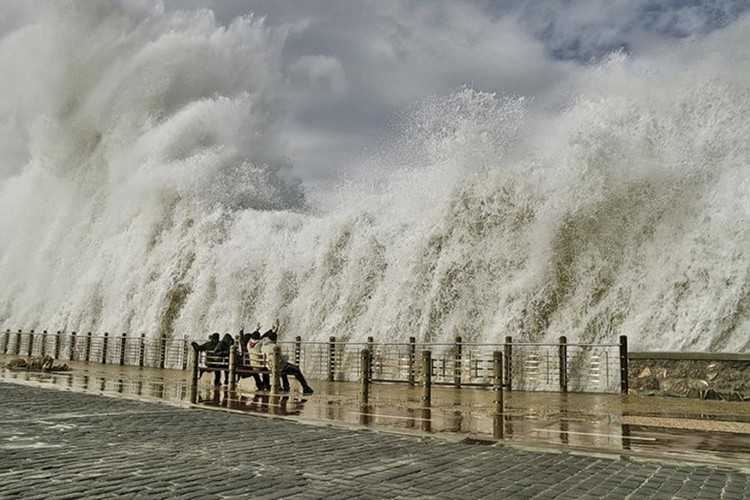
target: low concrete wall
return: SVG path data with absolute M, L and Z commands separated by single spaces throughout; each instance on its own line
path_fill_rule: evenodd
M 629 356 L 629 376 L 630 392 L 637 394 L 737 401 L 750 401 L 750 354 L 655 352 L 631 352 Z

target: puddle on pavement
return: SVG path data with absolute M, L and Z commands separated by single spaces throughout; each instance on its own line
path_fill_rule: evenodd
M 630 396 L 626 398 L 614 394 L 542 393 L 514 392 L 505 394 L 505 405 L 501 411 L 496 410 L 492 392 L 484 389 L 433 387 L 431 405 L 427 408 L 422 401 L 420 388 L 397 384 L 373 384 L 367 404 L 361 402 L 358 383 L 312 381 L 316 393 L 309 397 L 297 392 L 281 395 L 254 393 L 251 379 L 242 380 L 236 393 L 230 394 L 225 387 L 215 391 L 205 375 L 199 390 L 200 405 L 225 408 L 252 413 L 296 417 L 307 420 L 332 421 L 381 429 L 420 433 L 447 434 L 472 440 L 502 440 L 523 443 L 533 443 L 607 452 L 625 451 L 650 453 L 679 460 L 695 460 L 744 466 L 750 461 L 750 403 Z M 81 392 L 115 394 L 131 397 L 187 403 L 190 395 L 189 372 L 184 371 L 79 363 L 72 363 L 70 372 L 48 373 L 2 370 L 0 379 L 25 381 L 49 384 Z

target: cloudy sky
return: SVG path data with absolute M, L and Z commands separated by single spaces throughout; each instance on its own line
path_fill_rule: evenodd
M 445 95 L 466 85 L 478 90 L 533 97 L 534 106 L 555 108 L 566 104 L 573 95 L 583 66 L 591 66 L 617 50 L 636 60 L 679 43 L 687 43 L 733 24 L 750 8 L 750 0 L 549 0 L 542 2 L 511 0 L 372 0 L 163 0 L 165 10 L 212 9 L 219 23 L 228 24 L 238 16 L 251 14 L 265 18 L 267 25 L 287 32 L 282 53 L 283 100 L 288 121 L 283 128 L 285 148 L 297 176 L 309 183 L 322 182 L 355 172 L 367 157 L 396 135 L 397 124 L 420 100 Z M 154 9 L 152 0 L 117 0 L 125 9 Z M 24 8 L 5 18 L 18 25 L 20 15 L 33 16 L 34 9 Z M 7 0 L 6 9 L 12 14 L 14 4 L 27 7 L 30 2 Z M 0 36 L 5 27 L 0 15 Z
M 284 69 L 290 92 L 291 122 L 287 129 L 290 153 L 299 175 L 307 179 L 341 175 L 341 169 L 354 169 L 358 158 L 388 138 L 389 128 L 410 105 L 432 95 L 442 95 L 465 85 L 481 90 L 534 96 L 539 106 L 556 105 L 564 95 L 565 83 L 583 65 L 590 65 L 614 51 L 623 51 L 635 58 L 684 38 L 699 37 L 731 24 L 750 7 L 748 0 L 550 0 L 545 2 L 432 0 L 423 2 L 382 0 L 372 1 L 329 0 L 287 1 L 237 0 L 167 0 L 167 8 L 207 7 L 213 9 L 222 23 L 249 12 L 266 17 L 268 25 L 288 27 L 289 35 L 284 51 Z

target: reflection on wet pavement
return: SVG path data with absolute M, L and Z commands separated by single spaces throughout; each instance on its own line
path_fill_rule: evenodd
M 360 401 L 358 383 L 314 381 L 315 395 L 303 397 L 300 392 L 278 395 L 254 392 L 251 379 L 242 380 L 236 393 L 229 393 L 225 387 L 213 388 L 206 374 L 199 391 L 199 406 L 228 409 L 312 421 L 330 421 L 403 432 L 430 433 L 473 440 L 503 440 L 523 444 L 550 445 L 595 451 L 649 454 L 681 460 L 705 461 L 743 467 L 750 463 L 750 403 L 709 401 L 600 394 L 506 392 L 504 408 L 496 408 L 491 390 L 433 387 L 431 404 L 425 407 L 419 388 L 406 385 L 372 384 L 368 401 Z M 23 371 L 1 371 L 0 378 L 54 385 L 71 390 L 161 400 L 181 404 L 189 404 L 189 373 L 185 371 L 73 363 L 71 372 L 49 374 Z
M 83 392 L 117 394 L 177 402 L 187 401 L 189 394 L 189 377 L 186 372 L 175 370 L 166 370 L 109 365 L 103 365 L 69 362 L 72 370 L 67 372 L 54 372 L 48 373 L 22 370 L 14 371 L 0 368 L 0 379 L 35 382 Z M 0 363 L 12 358 L 0 356 Z

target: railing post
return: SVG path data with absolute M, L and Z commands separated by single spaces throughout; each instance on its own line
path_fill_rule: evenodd
M 332 335 L 329 339 L 328 379 L 328 381 L 333 382 L 335 379 L 336 352 L 336 337 Z
M 107 361 L 108 350 L 109 340 L 109 334 L 108 332 L 104 332 L 103 344 L 102 351 L 102 356 L 101 363 L 106 365 Z
M 197 348 L 194 348 L 192 356 L 193 362 L 192 368 L 191 387 L 190 399 L 193 404 L 197 403 L 197 391 L 199 379 L 199 352 Z M 143 360 L 142 353 L 143 351 L 141 349 L 141 366 L 143 366 L 142 362 Z M 142 342 L 141 346 L 143 346 L 143 334 L 140 341 Z
M 461 386 L 462 370 L 462 340 L 461 336 L 456 336 L 455 341 L 454 373 L 454 385 L 457 389 Z
M 91 358 L 90 357 L 91 353 L 92 339 L 92 332 L 88 331 L 86 337 L 85 359 L 85 363 L 90 363 Z
M 493 354 L 494 380 L 493 388 L 496 407 L 500 410 L 502 410 L 504 402 L 503 384 L 503 353 L 500 351 L 494 351 Z
M 43 357 L 46 355 L 46 346 L 48 334 L 48 330 L 43 330 L 42 336 L 41 353 L 40 355 Z
M 126 351 L 127 333 L 123 331 L 121 339 L 120 352 L 120 356 L 119 363 L 121 366 L 125 364 L 125 353 Z
M 621 382 L 621 394 L 628 394 L 629 390 L 629 378 L 628 355 L 628 349 L 627 336 L 622 334 L 619 338 L 620 376 Z
M 505 336 L 504 353 L 504 380 L 506 388 L 509 392 L 512 391 L 512 357 L 513 353 L 512 348 L 512 336 Z
M 271 375 L 271 394 L 277 394 L 281 392 L 280 381 L 281 359 L 281 347 L 278 345 L 274 345 L 273 350 L 272 358 Z
M 188 360 L 188 349 L 189 343 L 187 335 L 183 335 L 183 349 L 182 364 L 182 368 L 183 370 L 187 370 Z
M 56 336 L 55 342 L 54 357 L 55 359 L 59 359 L 60 354 L 61 340 L 62 332 L 58 330 Z
M 431 403 L 432 368 L 432 358 L 430 349 L 422 352 L 422 355 L 423 389 L 422 398 L 423 403 L 427 405 Z
M 560 391 L 564 393 L 568 393 L 568 381 L 567 358 L 567 339 L 564 335 L 559 338 L 559 375 Z
M 369 375 L 370 371 L 370 351 L 367 349 L 363 349 L 361 352 L 361 388 L 360 395 L 362 403 L 367 403 L 369 399 L 369 391 L 370 379 Z
M 162 337 L 160 338 L 159 359 L 159 368 L 163 369 L 165 368 L 166 360 L 166 337 Z
M 413 337 L 409 337 L 408 356 L 408 382 L 412 387 L 415 383 L 416 357 L 416 338 L 412 336 Z
M 373 360 L 375 352 L 375 344 L 374 337 L 368 335 L 367 340 L 367 348 L 369 352 L 370 360 L 368 377 L 371 382 L 373 378 Z
M 4 335 L 3 354 L 7 354 L 7 351 L 10 339 L 10 331 L 11 330 L 7 329 Z
M 28 356 L 31 357 L 33 356 L 33 351 L 34 335 L 34 331 L 35 330 L 31 329 L 29 335 Z
M 228 373 L 229 381 L 228 383 L 230 392 L 236 392 L 236 387 L 237 355 L 237 343 L 231 345 L 229 353 L 228 369 Z M 275 348 L 274 350 L 274 357 L 275 355 Z
M 21 353 L 22 334 L 22 330 L 20 328 L 17 332 L 16 336 L 15 355 L 19 356 Z
M 300 364 L 301 356 L 302 340 L 301 336 L 296 336 L 295 338 L 294 355 L 295 364 L 299 366 Z
M 76 345 L 76 333 L 77 332 L 73 331 L 71 333 L 69 351 L 69 359 L 70 361 L 74 361 Z
M 141 334 L 140 338 L 139 359 L 139 365 L 142 369 L 144 367 L 145 351 L 145 334 Z

